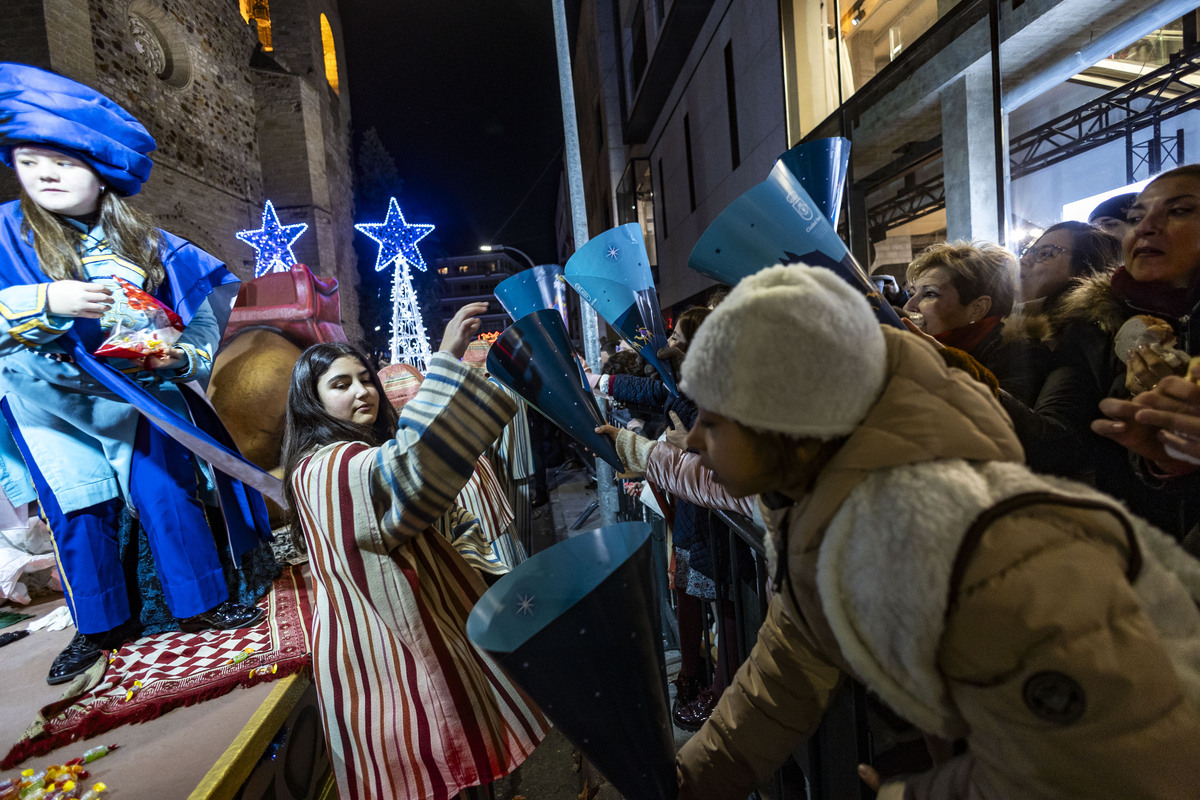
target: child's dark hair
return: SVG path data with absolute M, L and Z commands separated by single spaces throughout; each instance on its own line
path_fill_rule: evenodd
M 360 441 L 378 447 L 396 434 L 398 417 L 388 401 L 374 365 L 360 350 L 349 344 L 329 342 L 314 345 L 303 352 L 293 368 L 288 394 L 286 419 L 281 463 L 285 466 L 284 489 L 295 525 L 295 500 L 291 486 L 291 477 L 299 461 L 314 449 L 333 443 L 347 441 Z M 332 417 L 326 410 L 318 394 L 317 385 L 320 379 L 339 358 L 353 357 L 363 365 L 378 393 L 378 414 L 373 425 L 361 425 Z
M 633 350 L 622 350 L 617 352 L 610 357 L 602 370 L 602 374 L 611 375 L 643 375 L 641 365 L 645 363 Z
M 686 346 L 693 340 L 696 332 L 702 323 L 713 310 L 705 306 L 692 306 L 681 313 L 675 323 L 674 330 L 683 335 L 684 345 L 682 349 L 686 350 Z

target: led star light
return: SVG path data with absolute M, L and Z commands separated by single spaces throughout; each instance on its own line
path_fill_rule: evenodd
M 426 264 L 417 246 L 418 242 L 434 230 L 435 226 L 431 224 L 407 224 L 396 200 L 393 196 L 389 201 L 388 211 L 383 223 L 361 223 L 353 226 L 359 231 L 376 241 L 380 246 L 375 268 L 379 272 L 398 258 L 425 271 Z
M 267 200 L 263 211 L 261 228 L 254 230 L 243 230 L 235 234 L 238 239 L 253 247 L 256 251 L 255 278 L 269 273 L 287 271 L 297 262 L 290 246 L 307 230 L 308 225 L 304 223 L 289 225 L 281 225 L 271 201 Z

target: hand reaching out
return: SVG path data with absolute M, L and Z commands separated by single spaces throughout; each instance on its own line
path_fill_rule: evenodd
M 58 316 L 99 319 L 111 308 L 113 302 L 111 290 L 106 285 L 72 280 L 57 280 L 47 286 L 46 303 L 48 313 Z
M 670 426 L 665 433 L 665 439 L 667 443 L 681 450 L 687 451 L 687 438 L 690 431 L 675 411 L 669 411 Z
M 481 321 L 477 318 L 488 310 L 488 302 L 475 302 L 463 306 L 448 323 L 438 352 L 447 352 L 459 359 L 463 357 L 470 342 L 481 326 Z

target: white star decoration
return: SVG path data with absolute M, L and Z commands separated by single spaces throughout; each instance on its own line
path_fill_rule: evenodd
M 615 260 L 619 257 L 620 251 L 617 247 L 610 245 L 606 252 L 606 257 L 611 260 Z
M 289 225 L 281 225 L 271 201 L 267 200 L 262 215 L 262 224 L 259 229 L 239 231 L 235 237 L 256 249 L 255 278 L 269 273 L 287 271 L 297 262 L 290 246 L 307 230 L 308 225 L 304 223 Z
M 517 612 L 523 614 L 532 614 L 534 610 L 534 597 L 531 595 L 520 595 L 518 598 Z
M 353 227 L 376 241 L 380 246 L 375 267 L 375 271 L 380 271 L 399 258 L 425 271 L 426 264 L 417 246 L 418 242 L 434 230 L 435 226 L 431 224 L 407 224 L 396 200 L 393 196 L 389 201 L 388 211 L 383 223 L 360 223 Z

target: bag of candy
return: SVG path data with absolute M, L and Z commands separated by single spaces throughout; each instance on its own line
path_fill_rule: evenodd
M 181 318 L 171 309 L 146 292 L 123 279 L 113 276 L 119 290 L 113 292 L 113 305 L 101 320 L 101 325 L 109 329 L 109 335 L 103 344 L 95 351 L 93 355 L 136 360 L 141 360 L 151 355 L 167 355 L 185 328 Z

